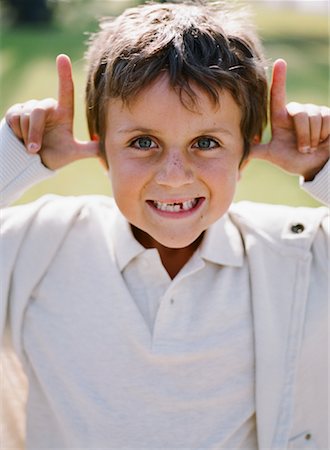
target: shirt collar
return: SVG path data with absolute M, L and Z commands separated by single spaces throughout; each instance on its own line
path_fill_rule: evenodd
M 239 267 L 243 266 L 244 254 L 244 248 L 242 238 L 239 231 L 229 217 L 227 213 L 225 215 L 212 225 L 206 232 L 198 252 L 203 259 L 219 265 Z
M 132 231 L 131 227 L 129 223 L 123 215 L 118 211 L 113 232 L 114 250 L 119 269 L 123 271 L 128 264 L 136 257 L 141 254 L 146 250 L 135 238 Z
M 243 265 L 244 249 L 241 236 L 237 228 L 226 214 L 209 228 L 205 233 L 203 240 L 198 250 L 199 256 L 203 259 L 221 265 L 239 267 Z M 136 257 L 147 250 L 135 239 L 130 225 L 124 216 L 118 211 L 113 232 L 114 249 L 119 269 L 123 271 L 128 264 Z

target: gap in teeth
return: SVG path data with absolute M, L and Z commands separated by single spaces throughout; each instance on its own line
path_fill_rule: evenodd
M 176 203 L 165 203 L 157 201 L 153 202 L 156 208 L 161 210 L 163 211 L 174 212 L 178 212 L 182 210 L 187 211 L 195 207 L 199 199 L 195 198 L 194 199 L 183 202 Z

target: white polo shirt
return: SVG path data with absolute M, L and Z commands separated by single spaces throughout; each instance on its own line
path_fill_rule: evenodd
M 153 417 L 162 422 L 168 420 L 168 435 L 158 442 L 168 442 L 168 448 L 257 449 L 255 421 L 253 334 L 248 267 L 245 263 L 244 249 L 239 231 L 226 216 L 207 231 L 200 247 L 176 277 L 172 281 L 164 268 L 156 249 L 146 249 L 135 240 L 128 224 L 123 218 L 118 218 L 114 238 L 114 249 L 119 268 L 122 273 L 129 291 L 139 310 L 141 321 L 145 322 L 151 337 L 151 354 L 158 357 L 160 363 L 166 366 L 166 375 L 159 380 L 148 380 L 151 386 L 159 383 L 157 390 L 162 391 L 161 397 L 167 403 L 167 414 L 157 414 L 157 401 L 153 408 Z

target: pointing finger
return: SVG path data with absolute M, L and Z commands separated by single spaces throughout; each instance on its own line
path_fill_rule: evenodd
M 56 58 L 58 77 L 59 82 L 58 97 L 58 105 L 59 109 L 63 111 L 65 117 L 64 118 L 70 121 L 74 120 L 73 119 L 74 109 L 74 87 L 72 75 L 72 68 L 70 59 L 67 55 L 61 54 Z
M 286 100 L 286 80 L 287 64 L 283 59 L 279 59 L 274 62 L 273 69 L 271 86 L 270 95 L 270 108 L 271 116 L 273 120 L 280 116 L 285 112 Z

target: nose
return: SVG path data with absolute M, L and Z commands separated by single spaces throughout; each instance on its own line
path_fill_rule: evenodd
M 166 158 L 160 163 L 161 165 L 156 177 L 157 184 L 172 187 L 179 187 L 193 182 L 194 178 L 193 172 L 188 160 L 188 158 L 178 151 L 173 152 L 169 152 Z

